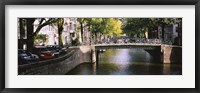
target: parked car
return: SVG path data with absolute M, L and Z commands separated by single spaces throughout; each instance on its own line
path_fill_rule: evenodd
M 59 55 L 67 53 L 66 52 L 66 48 L 62 48 L 56 45 L 47 45 L 48 48 L 52 50 L 56 50 L 57 53 L 58 51 Z M 55 52 L 55 51 L 54 51 L 54 52 Z
M 35 46 L 33 49 L 33 53 L 39 55 L 40 59 L 43 60 L 51 59 L 55 57 L 54 55 L 55 54 L 51 52 L 53 51 L 48 50 L 47 47 L 43 46 Z
M 58 48 L 52 47 L 45 47 L 50 51 L 52 51 L 50 52 L 54 54 L 54 57 L 58 57 L 60 54 L 59 50 L 56 49 Z
M 32 62 L 36 62 L 39 61 L 39 56 L 36 55 L 31 53 L 26 50 L 20 49 L 18 49 L 18 61 L 19 65 L 23 64 L 27 64 Z
M 68 51 L 66 50 L 68 49 L 59 47 L 57 48 L 59 52 L 61 55 L 66 53 Z

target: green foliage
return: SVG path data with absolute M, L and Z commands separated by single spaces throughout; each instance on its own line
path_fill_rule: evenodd
M 40 39 L 44 41 L 46 41 L 46 34 L 37 34 L 35 37 L 35 39 Z
M 149 18 L 153 21 L 154 25 L 160 25 L 164 24 L 165 25 L 169 25 L 176 24 L 181 22 L 181 18 Z
M 63 30 L 63 26 L 64 20 L 63 18 L 57 18 L 57 21 L 56 21 L 58 28 L 62 28 Z
M 121 25 L 122 25 L 120 20 L 117 18 L 78 18 L 78 21 L 82 23 L 86 23 L 87 24 L 85 25 L 90 27 L 90 31 L 95 34 L 100 33 L 104 34 L 105 35 L 118 35 L 122 33 Z
M 72 45 L 75 46 L 79 45 L 80 43 L 77 37 L 75 40 L 72 40 Z
M 148 28 L 154 26 L 152 24 L 152 20 L 148 18 L 127 18 L 125 23 L 124 26 L 123 31 L 124 29 L 124 33 L 131 35 L 131 34 L 135 34 L 139 36 L 140 37 L 144 37 L 144 33 L 149 30 L 148 29 Z
M 152 28 L 158 26 L 160 26 L 165 27 L 162 25 L 169 25 L 176 24 L 181 22 L 181 19 L 179 18 L 123 18 L 124 22 L 123 23 L 123 27 L 124 33 L 128 34 L 129 35 L 138 35 L 140 37 L 144 37 L 144 33 L 151 29 Z
M 121 34 L 122 32 L 121 25 L 122 25 L 120 20 L 117 18 L 78 18 L 77 20 L 80 24 L 80 28 L 79 28 L 81 31 L 81 37 L 83 41 L 83 29 L 86 25 L 87 26 L 89 31 L 92 33 L 91 38 L 95 40 L 95 41 L 99 41 L 97 40 L 100 39 L 100 35 L 114 35 L 116 36 Z
M 46 41 L 46 34 L 38 34 L 34 37 L 34 41 L 35 45 L 39 45 L 40 43 L 44 44 Z
M 106 21 L 104 29 L 104 32 L 102 33 L 109 35 L 113 35 L 117 36 L 121 34 L 122 32 L 121 25 L 122 27 L 122 22 L 117 18 L 109 18 L 104 20 L 106 20 Z

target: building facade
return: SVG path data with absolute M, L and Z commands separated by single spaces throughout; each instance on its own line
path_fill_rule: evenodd
M 176 38 L 183 38 L 179 36 L 181 35 L 179 34 L 183 34 L 179 32 L 183 32 L 179 30 L 181 29 L 180 28 L 178 24 L 174 24 L 172 25 L 165 25 L 163 30 L 165 31 L 162 31 L 162 27 L 160 26 L 150 29 L 148 33 L 148 39 L 158 39 L 162 40 L 163 43 L 170 44 L 174 44 L 176 41 L 175 42 Z M 179 43 L 181 43 L 180 41 Z

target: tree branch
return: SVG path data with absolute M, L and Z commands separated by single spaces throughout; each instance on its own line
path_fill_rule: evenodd
M 49 25 L 53 23 L 57 22 L 58 19 L 50 18 L 50 19 L 45 22 L 46 23 L 40 24 L 39 25 L 36 30 L 33 34 L 34 37 L 38 32 L 39 34 L 39 32 L 42 28 L 43 27 L 47 25 Z M 42 21 L 44 19 L 40 20 Z M 40 23 L 41 23 L 41 22 L 40 22 Z

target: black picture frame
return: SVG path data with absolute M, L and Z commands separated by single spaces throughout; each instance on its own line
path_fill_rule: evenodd
M 1 13 L 0 22 L 0 89 L 1 93 L 52 93 L 81 93 L 83 92 L 88 93 L 92 93 L 94 92 L 99 93 L 103 92 L 104 93 L 108 93 L 112 92 L 117 93 L 168 93 L 198 93 L 200 92 L 199 81 L 200 70 L 199 57 L 198 58 L 199 52 L 199 47 L 200 41 L 199 43 L 200 19 L 200 0 L 1 0 L 0 3 L 0 15 Z M 16 88 L 5 88 L 5 57 L 6 59 L 5 52 L 5 41 L 6 43 L 5 36 L 5 6 L 7 5 L 195 5 L 195 83 L 195 88 L 144 88 L 117 88 L 108 88 L 104 89 L 100 88 L 92 88 L 94 89 L 86 88 L 65 88 L 67 89 L 59 88 L 52 89 L 48 88 L 38 88 L 40 89 L 32 88 L 27 89 L 23 88 L 18 89 Z

